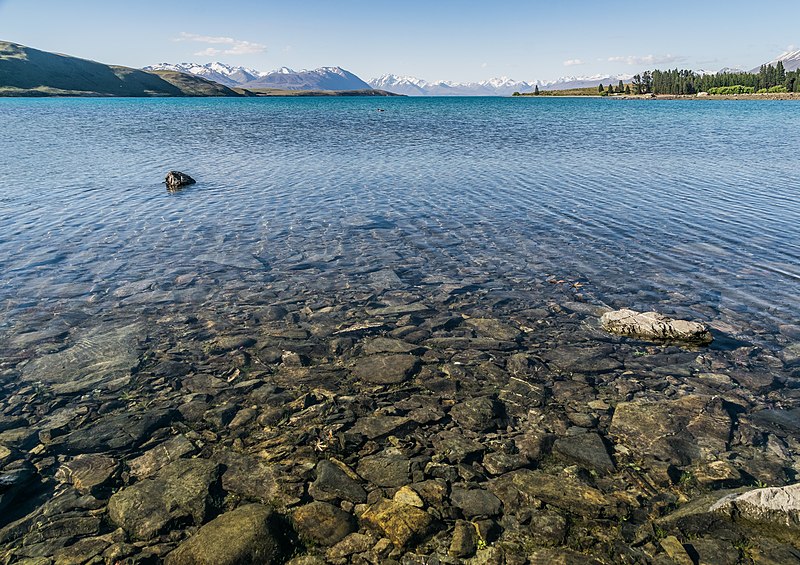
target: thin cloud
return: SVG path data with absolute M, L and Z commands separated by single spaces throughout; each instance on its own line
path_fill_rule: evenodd
M 221 48 L 213 47 L 208 47 L 194 54 L 201 56 L 232 55 L 242 55 L 263 53 L 267 49 L 266 45 L 249 41 L 239 40 L 230 37 L 218 36 L 210 36 L 181 32 L 180 36 L 173 40 L 177 42 L 191 42 L 225 46 Z
M 642 56 L 623 56 L 609 57 L 608 62 L 622 63 L 633 66 L 664 64 L 685 61 L 687 57 L 667 54 L 663 56 L 656 56 L 652 55 Z
M 582 65 L 585 63 L 580 59 L 568 59 L 570 60 L 565 60 L 563 63 L 564 66 L 577 66 Z

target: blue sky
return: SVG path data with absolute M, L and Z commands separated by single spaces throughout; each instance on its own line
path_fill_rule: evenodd
M 484 1 L 421 0 L 306 0 L 302 2 L 234 0 L 220 1 L 0 0 L 0 39 L 105 62 L 138 67 L 159 62 L 208 62 L 214 60 L 266 70 L 286 66 L 299 69 L 339 65 L 367 79 L 386 73 L 405 74 L 432 80 L 474 81 L 507 75 L 518 80 L 553 79 L 567 75 L 590 75 L 598 73 L 634 73 L 649 68 L 687 68 L 716 70 L 727 65 L 749 69 L 773 58 L 790 47 L 800 48 L 800 0 L 708 0 L 653 2 L 606 0 L 507 1 L 494 6 Z

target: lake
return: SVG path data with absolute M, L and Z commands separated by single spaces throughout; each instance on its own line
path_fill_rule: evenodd
M 795 531 L 756 530 L 735 511 L 684 519 L 682 504 L 738 487 L 786 486 L 800 475 L 800 166 L 800 115 L 794 102 L 621 100 L 564 98 L 210 98 L 202 99 L 0 99 L 0 548 L 9 562 L 46 557 L 81 564 L 101 554 L 113 562 L 160 562 L 168 552 L 184 561 L 234 561 L 263 542 L 281 563 L 295 555 L 355 562 L 452 563 L 477 553 L 481 563 L 550 563 L 563 554 L 575 562 L 644 563 L 685 539 L 701 562 L 731 562 L 750 554 L 778 563 L 798 562 Z M 608 334 L 599 323 L 601 313 L 624 307 L 707 323 L 715 340 L 708 346 L 643 341 Z M 191 175 L 198 183 L 170 192 L 161 181 L 172 168 Z
M 747 339 L 773 344 L 779 325 L 796 323 L 800 313 L 800 171 L 797 159 L 800 119 L 792 103 L 733 101 L 621 101 L 594 99 L 398 98 L 274 99 L 176 99 L 4 100 L 0 106 L 3 165 L 0 171 L 0 331 L 30 331 L 29 318 L 42 311 L 96 312 L 119 306 L 115 293 L 138 283 L 167 292 L 182 273 L 200 276 L 191 300 L 212 300 L 219 291 L 218 277 L 262 282 L 267 278 L 313 289 L 369 286 L 369 272 L 392 269 L 407 287 L 417 287 L 432 276 L 464 281 L 472 277 L 510 288 L 552 278 L 580 284 L 588 302 L 698 317 Z M 179 193 L 168 193 L 159 183 L 168 169 L 184 170 L 200 182 Z

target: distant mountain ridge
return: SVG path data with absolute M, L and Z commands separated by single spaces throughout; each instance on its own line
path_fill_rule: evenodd
M 267 72 L 263 72 L 240 66 L 232 66 L 217 62 L 203 64 L 187 63 L 174 64 L 162 63 L 142 68 L 147 71 L 170 70 L 199 76 L 219 83 L 232 88 L 298 90 L 327 90 L 342 91 L 371 89 L 370 85 L 352 73 L 340 67 L 324 67 L 312 70 L 296 71 L 287 67 Z
M 430 82 L 415 77 L 403 76 L 388 74 L 368 81 L 371 87 L 411 96 L 509 96 L 515 92 L 531 92 L 537 87 L 541 90 L 563 90 L 579 88 L 595 87 L 599 84 L 617 84 L 620 80 L 629 81 L 634 75 L 597 75 L 586 77 L 563 77 L 554 81 L 518 81 L 505 77 L 496 78 L 484 81 L 463 83 L 448 81 L 440 81 Z

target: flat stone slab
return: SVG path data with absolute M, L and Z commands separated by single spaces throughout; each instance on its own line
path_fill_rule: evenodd
M 362 358 L 357 361 L 352 369 L 353 374 L 362 381 L 373 384 L 399 384 L 409 379 L 419 366 L 419 361 L 417 357 L 407 354 L 392 354 L 388 355 L 373 355 Z
M 602 314 L 600 321 L 606 331 L 619 335 L 657 341 L 677 341 L 700 344 L 707 344 L 714 340 L 709 329 L 704 323 L 682 320 L 676 320 L 655 312 L 648 312 L 640 313 L 627 308 Z
M 611 435 L 639 455 L 648 455 L 678 465 L 685 465 L 697 462 L 717 460 L 722 452 L 727 451 L 727 446 L 734 422 L 724 402 L 719 398 L 700 395 L 688 395 L 674 400 L 621 402 L 616 407 L 609 431 Z
M 111 328 L 102 325 L 78 335 L 74 342 L 64 350 L 35 358 L 23 367 L 21 378 L 22 382 L 40 382 L 50 386 L 57 393 L 72 394 L 97 388 L 100 384 L 128 374 L 138 363 L 138 344 L 145 334 L 143 324 L 135 323 L 126 326 Z

